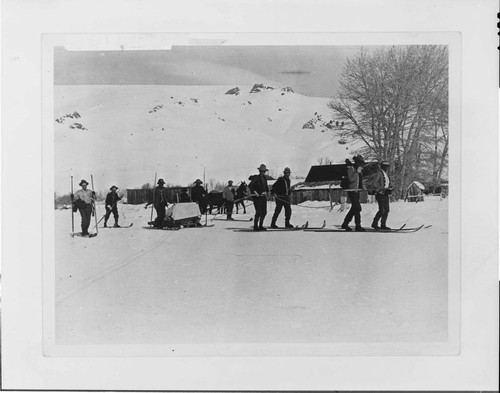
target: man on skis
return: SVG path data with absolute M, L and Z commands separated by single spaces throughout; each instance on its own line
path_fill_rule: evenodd
M 267 195 L 269 192 L 269 188 L 267 183 L 267 179 L 265 175 L 267 171 L 267 166 L 262 163 L 258 169 L 260 174 L 253 176 L 251 181 L 249 187 L 252 197 L 255 209 L 254 227 L 254 231 L 265 231 L 266 229 L 263 225 L 264 219 L 267 213 Z
M 349 182 L 347 194 L 351 202 L 351 207 L 346 216 L 341 227 L 347 231 L 353 231 L 348 225 L 354 216 L 355 222 L 355 231 L 360 232 L 364 232 L 365 230 L 361 225 L 361 208 L 359 191 L 363 189 L 362 174 L 363 166 L 365 165 L 365 161 L 361 155 L 353 157 L 354 164 L 348 159 L 346 159 L 347 169 L 347 177 Z
M 377 230 L 382 229 L 389 230 L 390 228 L 386 224 L 389 212 L 389 206 L 390 204 L 389 199 L 389 195 L 391 194 L 393 187 L 391 186 L 390 179 L 387 173 L 390 165 L 388 161 L 384 161 L 380 164 L 380 168 L 374 181 L 376 192 L 375 197 L 378 203 L 379 209 L 375 216 L 373 220 L 372 227 Z M 379 228 L 378 224 L 379 219 L 382 224 Z
M 283 207 L 285 211 L 285 228 L 293 228 L 293 224 L 290 224 L 290 220 L 292 212 L 291 207 L 291 196 L 290 177 L 291 171 L 289 167 L 286 167 L 283 172 L 283 176 L 278 178 L 278 179 L 273 185 L 271 189 L 271 193 L 275 198 L 276 206 L 273 217 L 272 216 L 271 228 L 279 228 L 276 224 L 278 217 Z
M 227 219 L 228 220 L 233 220 L 232 216 L 233 206 L 234 208 L 235 191 L 233 187 L 233 181 L 229 179 L 228 184 L 228 185 L 224 187 L 223 192 L 223 197 L 226 209 Z
M 73 207 L 73 211 L 79 210 L 81 215 L 81 220 L 82 236 L 89 236 L 88 228 L 89 228 L 93 211 L 93 206 L 95 202 L 96 196 L 94 191 L 87 189 L 89 183 L 85 180 L 83 178 L 79 184 L 82 188 L 76 192 L 76 194 L 71 194 L 71 196 Z
M 206 204 L 207 193 L 206 189 L 202 186 L 200 185 L 204 183 L 199 179 L 198 179 L 193 183 L 196 184 L 192 187 L 191 192 L 191 200 L 199 205 L 200 210 L 201 214 L 205 214 L 205 213 L 207 209 L 207 202 Z
M 165 183 L 163 179 L 159 179 L 157 183 L 157 187 L 153 188 L 153 199 L 152 203 L 157 213 L 157 216 L 154 221 L 153 226 L 156 228 L 163 228 L 165 223 L 166 212 L 166 208 L 169 204 L 167 196 L 167 190 L 164 186 Z M 146 209 L 152 202 L 148 202 L 145 207 Z
M 118 201 L 122 199 L 117 193 L 118 188 L 114 185 L 110 188 L 110 192 L 107 194 L 105 202 L 106 212 L 104 220 L 104 227 L 107 227 L 107 222 L 112 212 L 114 217 L 115 222 L 113 227 L 119 228 L 118 220 L 119 216 L 117 206 Z

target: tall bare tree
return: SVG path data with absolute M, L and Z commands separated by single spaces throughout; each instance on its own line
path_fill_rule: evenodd
M 447 148 L 443 149 L 443 133 L 447 133 L 448 99 L 448 54 L 447 47 L 434 45 L 414 46 L 396 46 L 373 50 L 363 49 L 355 56 L 347 61 L 341 74 L 339 96 L 328 104 L 338 118 L 345 122 L 343 135 L 363 142 L 364 146 L 360 152 L 370 159 L 387 160 L 391 162 L 391 169 L 396 185 L 401 193 L 408 183 L 415 179 L 422 179 L 424 168 L 423 161 L 430 144 L 434 143 L 441 156 L 436 162 L 436 176 L 440 177 L 446 164 Z

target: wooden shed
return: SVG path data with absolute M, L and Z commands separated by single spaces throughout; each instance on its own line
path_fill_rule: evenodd
M 424 194 L 425 188 L 421 183 L 417 181 L 414 181 L 405 189 L 404 194 L 404 201 L 413 202 L 417 202 L 424 201 Z

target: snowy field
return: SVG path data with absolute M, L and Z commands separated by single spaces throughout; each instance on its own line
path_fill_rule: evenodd
M 141 205 L 119 205 L 121 225 L 135 223 L 130 229 L 100 229 L 96 238 L 71 238 L 71 210 L 55 210 L 56 344 L 171 344 L 228 343 L 345 343 L 436 342 L 446 340 L 448 328 L 448 202 L 437 198 L 427 198 L 423 203 L 392 203 L 388 223 L 391 227 L 433 225 L 416 233 L 323 233 L 298 231 L 290 232 L 234 232 L 234 228 L 250 228 L 251 222 L 231 222 L 207 219 L 212 228 L 191 228 L 174 231 L 147 229 L 150 212 Z M 327 202 L 307 202 L 300 206 L 293 206 L 292 223 L 319 226 L 325 219 L 328 227 L 341 224 L 346 211 L 340 213 L 337 206 L 331 211 Z M 377 204 L 363 204 L 362 221 L 368 227 L 377 209 Z M 265 226 L 269 225 L 275 203 L 269 202 Z M 237 219 L 250 218 L 254 210 L 250 206 L 246 215 L 234 215 Z M 75 228 L 79 231 L 80 217 L 75 214 Z M 98 208 L 99 219 L 105 210 L 101 204 Z M 283 211 L 277 225 L 283 225 Z

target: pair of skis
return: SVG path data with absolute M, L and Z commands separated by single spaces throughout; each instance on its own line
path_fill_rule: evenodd
M 99 228 L 112 229 L 125 229 L 129 228 L 133 226 L 133 223 L 128 224 L 130 225 L 122 226 L 103 226 Z
M 421 225 L 417 227 L 408 228 L 405 223 L 400 228 L 390 229 L 381 229 L 365 228 L 364 227 L 365 231 L 347 231 L 339 226 L 335 228 L 326 228 L 326 221 L 324 221 L 322 225 L 318 227 L 309 227 L 308 222 L 301 226 L 296 226 L 293 228 L 267 228 L 265 232 L 272 231 L 296 231 L 319 232 L 324 232 L 347 233 L 413 233 L 418 231 L 424 228 L 426 229 L 431 227 L 433 225 L 426 225 L 428 226 Z M 260 231 L 255 231 L 251 228 L 239 228 L 233 230 L 236 232 L 262 232 Z
M 244 222 L 248 222 L 253 221 L 253 218 L 245 219 L 235 219 L 217 218 L 212 218 L 211 221 L 215 220 L 222 221 L 227 221 Z
M 148 222 L 149 227 L 144 227 L 147 229 L 169 230 L 176 230 L 192 228 L 202 228 L 213 227 L 214 225 L 215 224 L 210 224 L 204 225 L 206 224 L 195 225 L 175 226 L 154 227 L 155 222 L 153 221 L 149 221 L 151 222 Z
M 311 231 L 318 232 L 327 232 L 350 233 L 413 233 L 418 231 L 424 228 L 430 228 L 432 225 L 425 226 L 421 225 L 417 227 L 408 228 L 405 223 L 401 227 L 393 229 L 384 229 L 364 228 L 364 231 L 357 231 L 353 230 L 351 231 L 347 231 L 339 226 L 335 228 L 330 228 L 314 229 Z
M 279 228 L 274 228 L 268 227 L 265 232 L 285 231 L 293 231 L 314 230 L 319 230 L 323 229 L 326 225 L 326 221 L 324 221 L 322 226 L 316 227 L 309 227 L 309 222 L 307 221 L 306 223 L 300 226 L 299 225 L 295 226 L 292 228 L 285 228 L 287 227 Z M 256 231 L 252 228 L 235 228 L 237 229 L 233 229 L 233 231 L 238 232 L 263 232 L 265 231 Z

